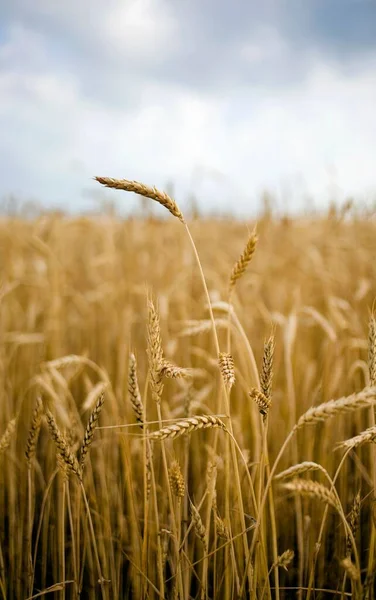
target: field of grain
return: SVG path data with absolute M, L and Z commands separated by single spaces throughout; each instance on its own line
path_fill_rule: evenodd
M 213 219 L 186 220 L 168 197 L 156 195 L 155 199 L 166 206 L 166 219 L 121 219 L 109 216 L 72 218 L 50 215 L 32 219 L 4 218 L 0 221 L 1 278 L 0 295 L 1 406 L 0 425 L 0 599 L 50 598 L 83 599 L 167 598 L 186 599 L 373 598 L 376 557 L 375 467 L 376 325 L 372 312 L 376 289 L 376 231 L 374 219 L 332 211 L 325 217 L 288 219 L 262 215 L 257 224 Z

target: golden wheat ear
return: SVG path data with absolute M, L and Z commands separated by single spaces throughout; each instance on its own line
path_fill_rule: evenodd
M 177 204 L 167 193 L 159 191 L 157 188 L 153 187 L 153 188 L 141 183 L 124 179 L 116 179 L 108 177 L 94 177 L 95 180 L 106 187 L 135 193 L 156 201 L 166 208 L 171 214 L 179 219 L 183 223 L 185 223 L 183 215 Z

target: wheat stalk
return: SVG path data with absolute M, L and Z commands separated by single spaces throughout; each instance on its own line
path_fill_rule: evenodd
M 150 434 L 148 439 L 154 440 L 175 439 L 185 434 L 187 434 L 200 429 L 213 428 L 220 428 L 227 432 L 226 425 L 217 417 L 210 415 L 202 415 L 184 419 Z
M 95 180 L 106 187 L 135 193 L 148 198 L 155 200 L 166 208 L 171 214 L 179 219 L 183 224 L 185 223 L 184 218 L 177 204 L 167 193 L 159 191 L 157 188 L 147 186 L 141 183 L 124 179 L 117 179 L 106 177 L 94 177 Z

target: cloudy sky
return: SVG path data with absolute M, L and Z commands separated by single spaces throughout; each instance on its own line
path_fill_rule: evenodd
M 289 210 L 326 206 L 329 197 L 340 201 L 350 195 L 369 202 L 376 198 L 376 0 L 64 0 L 2 0 L 0 8 L 0 199 L 12 193 L 25 200 L 35 199 L 47 205 L 86 210 L 100 200 L 102 192 L 91 178 L 96 174 L 139 180 L 163 188 L 172 181 L 177 201 L 183 206 L 190 193 L 194 192 L 202 209 L 235 210 L 240 214 L 252 214 L 264 189 L 274 193 L 279 207 Z M 121 204 L 140 207 L 138 201 L 118 192 L 115 199 Z

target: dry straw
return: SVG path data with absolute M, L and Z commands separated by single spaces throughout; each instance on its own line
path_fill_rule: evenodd
M 187 434 L 200 429 L 215 428 L 220 428 L 227 431 L 224 423 L 217 417 L 210 415 L 202 415 L 185 419 L 150 434 L 149 439 L 154 440 L 175 439 L 185 434 Z
M 102 410 L 105 398 L 105 393 L 102 391 L 90 416 L 85 432 L 84 437 L 81 448 L 80 455 L 80 467 L 82 471 L 93 440 L 94 434 L 100 414 Z
M 144 420 L 144 409 L 139 388 L 137 374 L 137 364 L 135 355 L 132 352 L 129 357 L 128 380 L 128 391 L 129 397 L 136 419 L 139 424 L 141 428 L 143 428 Z
M 82 478 L 82 471 L 76 457 L 71 450 L 66 440 L 60 431 L 58 427 L 54 417 L 52 413 L 47 409 L 46 412 L 46 418 L 47 422 L 50 432 L 52 438 L 56 446 L 58 452 L 62 457 L 70 470 L 78 477 L 81 482 Z
M 231 389 L 235 382 L 235 374 L 234 361 L 232 355 L 229 353 L 221 352 L 219 355 L 219 364 L 221 373 L 224 381 L 228 389 Z
M 256 247 L 258 239 L 255 228 L 249 237 L 246 245 L 240 257 L 233 267 L 230 277 L 230 291 L 233 289 L 236 283 L 243 275 L 254 254 Z
M 165 207 L 171 214 L 179 219 L 183 223 L 185 222 L 182 214 L 177 204 L 167 193 L 159 191 L 157 188 L 147 186 L 141 183 L 124 179 L 117 179 L 106 177 L 95 177 L 95 180 L 106 187 L 135 193 L 156 201 Z
M 42 418 L 43 410 L 43 403 L 40 397 L 37 397 L 36 404 L 33 413 L 25 450 L 25 454 L 27 461 L 28 467 L 30 468 L 32 460 L 35 454 Z

